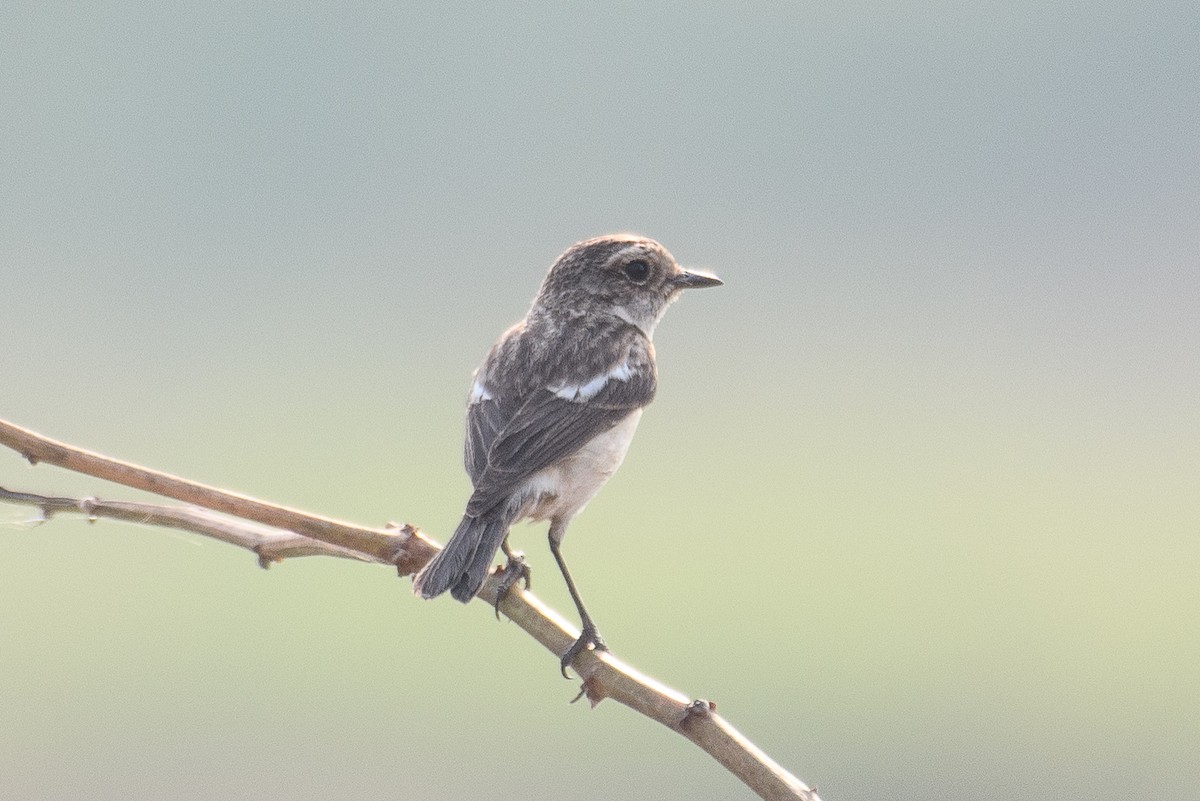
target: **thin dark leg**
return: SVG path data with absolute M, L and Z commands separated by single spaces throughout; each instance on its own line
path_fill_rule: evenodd
M 576 657 L 590 646 L 595 650 L 607 650 L 607 647 L 585 607 L 572 578 L 560 550 L 562 536 L 565 531 L 565 525 L 561 526 L 555 520 L 550 527 L 549 538 L 550 549 L 555 558 L 580 617 L 581 623 L 581 635 L 560 659 L 560 666 L 563 676 L 567 678 L 566 668 L 571 665 Z
M 506 557 L 506 564 L 502 571 L 494 606 L 495 613 L 498 619 L 500 615 L 500 603 L 505 598 L 512 586 L 522 579 L 527 590 L 531 585 L 531 571 L 526 562 L 523 553 L 510 549 L 507 533 L 501 545 L 502 550 Z

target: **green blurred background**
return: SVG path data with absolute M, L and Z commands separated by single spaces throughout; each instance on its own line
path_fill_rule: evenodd
M 683 262 L 719 272 L 727 286 L 683 298 L 658 331 L 661 389 L 621 472 L 572 528 L 565 551 L 614 652 L 684 693 L 713 699 L 736 726 L 829 799 L 1194 798 L 1200 774 L 1200 224 L 1200 12 L 1194 4 L 715 4 L 307 6 L 235 2 L 189 7 L 16 3 L 0 12 L 0 416 L 72 443 L 217 485 L 365 524 L 407 520 L 445 538 L 469 490 L 460 462 L 461 412 L 471 372 L 498 331 L 522 315 L 547 265 L 573 240 L 620 229 L 656 236 Z M 29 526 L 30 510 L 5 505 L 0 515 L 0 795 L 10 799 L 741 798 L 749 793 L 690 744 L 614 704 L 576 705 L 551 656 L 483 606 L 417 602 L 385 568 L 303 559 L 261 573 L 248 554 L 201 538 L 110 522 Z M 0 485 L 32 490 L 131 498 L 137 495 L 2 453 Z M 570 611 L 539 527 L 515 532 L 535 564 L 539 594 Z

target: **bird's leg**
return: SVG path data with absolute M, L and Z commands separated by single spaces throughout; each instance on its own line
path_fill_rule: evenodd
M 506 565 L 501 570 L 494 607 L 498 619 L 500 614 L 499 606 L 513 585 L 522 580 L 527 590 L 531 587 L 531 570 L 527 563 L 522 552 L 512 550 L 508 543 L 507 533 L 500 546 L 506 557 Z
M 571 665 L 576 657 L 590 646 L 595 650 L 607 650 L 607 647 L 585 607 L 560 551 L 561 542 L 566 526 L 554 520 L 549 531 L 549 544 L 579 614 L 581 622 L 581 635 L 561 657 L 560 668 L 564 678 L 569 678 L 566 671 L 567 667 Z

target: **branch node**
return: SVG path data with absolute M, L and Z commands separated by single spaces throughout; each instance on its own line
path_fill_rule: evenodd
M 79 510 L 86 516 L 86 519 L 89 524 L 96 523 L 98 519 L 97 509 L 101 502 L 98 498 L 93 496 L 80 499 L 78 503 Z
M 712 713 L 716 711 L 716 703 L 703 699 L 695 699 L 686 707 L 680 720 L 677 725 L 680 729 L 685 731 L 698 721 L 708 719 Z
M 271 554 L 261 544 L 253 546 L 252 551 L 256 554 L 258 565 L 261 569 L 266 570 L 270 568 L 271 564 L 283 561 L 283 557 L 276 554 Z
M 389 521 L 384 529 L 398 538 L 394 550 L 386 559 L 396 566 L 398 577 L 403 577 L 416 573 L 441 549 L 430 540 L 416 527 L 410 524 L 399 524 Z
M 608 697 L 604 689 L 603 683 L 596 678 L 595 674 L 591 674 L 583 679 L 581 684 L 579 693 L 569 702 L 573 704 L 582 698 L 586 696 L 590 704 L 590 707 L 594 709 L 601 701 Z

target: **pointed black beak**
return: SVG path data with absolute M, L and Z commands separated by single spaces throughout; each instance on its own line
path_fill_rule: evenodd
M 702 288 L 719 286 L 723 284 L 723 281 L 714 275 L 684 270 L 671 279 L 671 283 L 680 288 Z

